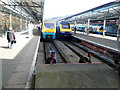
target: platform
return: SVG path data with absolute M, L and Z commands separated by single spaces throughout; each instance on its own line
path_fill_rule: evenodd
M 118 46 L 117 37 L 108 36 L 104 36 L 104 38 L 102 35 L 96 34 L 91 34 L 91 33 L 87 36 L 85 32 L 80 32 L 78 30 L 76 34 L 73 34 L 74 37 L 74 35 L 84 39 L 92 41 L 100 44 L 114 49 L 118 50 Z
M 5 88 L 25 88 L 27 80 L 28 80 L 29 73 L 31 68 L 31 66 L 34 56 L 36 50 L 37 44 L 40 38 L 39 36 L 33 36 L 29 37 L 27 34 L 27 32 L 23 32 L 25 33 L 15 33 L 17 43 L 13 45 L 13 48 L 11 49 L 7 48 L 7 40 L 5 36 L 4 38 L 0 37 L 0 41 L 3 43 L 0 43 L 0 51 L 2 52 L 0 56 L 0 58 L 2 62 L 2 86 Z

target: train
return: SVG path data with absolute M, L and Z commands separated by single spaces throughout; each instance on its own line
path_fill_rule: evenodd
M 70 39 L 72 34 L 72 29 L 70 25 L 70 23 L 63 21 L 59 22 L 57 22 L 56 25 L 56 35 L 57 39 Z
M 108 22 L 110 23 L 107 22 L 105 30 L 105 35 L 112 36 L 117 36 L 117 33 L 118 25 L 116 25 L 116 22 Z M 103 34 L 104 28 L 103 27 L 103 23 L 95 23 L 91 24 L 89 29 L 90 29 L 89 33 L 99 34 Z M 85 31 L 87 27 L 88 26 L 83 25 L 79 25 L 78 27 L 77 25 L 77 31 L 84 32 L 85 32 Z M 74 26 L 72 26 L 72 30 L 74 30 Z
M 101 26 L 90 26 L 89 29 L 89 33 L 102 34 L 103 34 L 103 27 Z M 77 31 L 84 32 L 86 31 L 87 27 L 88 26 L 81 25 L 79 26 L 77 26 Z M 74 26 L 72 27 L 73 29 L 74 31 Z
M 41 39 L 56 39 L 56 23 L 54 22 L 42 22 L 41 27 L 41 32 L 42 30 L 41 35 Z
M 102 34 L 103 34 L 104 29 L 103 26 L 90 26 L 90 30 L 89 33 Z

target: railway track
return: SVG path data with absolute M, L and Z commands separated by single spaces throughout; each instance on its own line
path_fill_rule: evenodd
M 113 83 L 110 85 L 114 85 L 111 87 L 117 87 L 120 85 L 116 84 L 118 82 L 119 84 L 119 80 L 116 77 L 120 76 L 120 72 L 118 68 L 118 64 L 115 63 L 114 60 L 109 57 L 105 56 L 107 55 L 103 55 L 99 52 L 95 52 L 97 51 L 89 47 L 89 44 L 86 45 L 84 44 L 88 42 L 83 41 L 79 39 L 74 38 L 70 41 L 58 41 L 60 40 L 46 41 L 40 42 L 40 47 L 38 51 L 39 54 L 38 57 L 36 64 L 36 71 L 35 84 L 35 88 L 43 83 L 46 83 L 46 80 L 48 80 L 48 83 L 44 86 L 51 84 L 51 80 L 56 80 L 59 76 L 59 79 L 56 83 L 55 81 L 54 85 L 57 85 L 55 84 L 62 81 L 58 81 L 63 79 L 64 74 L 65 75 L 64 79 L 66 79 L 71 73 L 72 77 L 74 74 L 73 80 L 77 80 L 76 77 L 79 76 L 80 76 L 82 80 L 80 82 L 80 80 L 76 81 L 81 84 L 81 82 L 83 83 L 86 79 L 85 86 L 88 81 L 90 86 L 92 80 L 94 84 L 95 84 L 93 80 L 94 78 L 95 82 L 98 78 L 98 83 L 99 81 L 100 85 L 105 85 L 101 82 L 104 80 L 104 83 L 105 81 L 107 86 L 104 87 L 109 87 L 109 83 Z M 56 61 L 57 62 L 53 62 L 52 59 L 52 52 L 54 52 L 54 58 Z M 92 60 L 89 60 L 88 53 L 89 52 L 92 54 L 91 59 Z M 46 79 L 41 82 L 40 82 L 39 78 Z M 71 77 L 67 79 L 69 80 L 67 81 L 71 81 Z M 53 75 L 52 76 L 51 79 L 49 75 Z M 69 75 L 67 76 L 66 76 L 68 73 L 69 71 Z M 78 76 L 78 74 L 75 74 L 79 72 L 80 72 Z M 44 75 L 41 76 L 41 74 L 44 74 Z M 101 79 L 100 83 L 99 80 L 99 79 Z M 113 51 L 113 53 L 117 53 L 115 52 Z M 99 87 L 99 83 L 98 86 L 96 87 Z M 40 84 L 38 83 L 39 81 L 40 83 Z M 97 44 L 96 47 L 97 49 Z M 97 76 L 100 75 L 99 77 Z M 88 77 L 87 79 L 85 78 Z M 84 43 L 82 42 L 86 42 Z M 41 61 L 42 59 L 42 63 Z M 44 73 L 48 73 L 46 74 Z M 49 77 L 47 77 L 48 75 Z M 106 77 L 106 81 L 105 79 Z M 49 81 L 50 79 L 50 83 Z M 112 50 L 111 51 L 112 53 Z M 55 65 L 52 65 L 53 64 Z M 86 74 L 87 73 L 89 74 Z
M 53 52 L 55 53 L 55 57 L 56 63 L 101 63 L 103 62 L 114 68 L 118 67 L 117 66 L 114 62 L 114 61 L 107 57 L 103 56 L 102 56 L 98 53 L 89 48 L 79 44 L 78 42 L 72 41 L 71 42 L 63 41 L 53 40 L 55 41 L 47 42 L 43 42 L 44 44 L 44 52 L 45 60 L 46 64 L 50 64 L 50 58 L 52 57 L 51 54 Z M 93 55 L 91 56 L 92 57 L 88 57 L 88 53 L 89 52 Z M 90 58 L 92 59 L 90 60 L 89 58 Z
M 43 44 L 42 48 L 40 48 L 41 50 L 39 50 L 41 54 L 40 58 L 39 57 L 39 54 L 38 56 L 39 60 L 43 56 L 44 56 L 42 61 L 37 62 L 37 63 L 45 64 L 49 64 L 56 63 L 54 64 L 65 63 L 74 63 L 81 64 L 79 63 L 90 64 L 96 64 L 94 63 L 98 64 L 103 63 L 109 66 L 118 71 L 118 74 L 120 74 L 120 67 L 119 63 L 116 63 L 116 56 L 118 61 L 120 54 L 120 52 L 109 49 L 110 48 L 103 47 L 94 43 L 88 41 L 88 42 L 75 37 L 71 37 L 73 38 L 68 42 L 69 41 L 61 41 L 57 40 L 49 41 L 44 41 L 40 43 L 44 43 Z M 54 58 L 55 62 L 52 62 L 52 54 L 54 51 Z M 91 56 L 90 58 L 88 54 L 88 53 L 90 52 Z M 43 48 L 43 50 L 41 49 Z M 40 51 L 42 50 L 42 52 Z
M 61 41 L 55 40 L 54 41 L 48 42 L 43 42 L 44 52 L 45 64 L 51 64 L 52 62 L 52 56 L 51 55 L 53 51 L 55 53 L 54 57 L 55 61 L 54 63 L 79 63 L 79 61 L 83 59 L 84 60 L 83 63 L 88 62 L 89 62 L 87 57 L 86 56 L 81 54 L 74 49 L 74 50 L 71 48 L 66 44 L 64 44 L 66 43 Z
M 101 62 L 100 61 L 100 60 L 96 58 L 95 58 L 92 54 L 91 59 L 88 59 L 91 57 L 88 57 L 88 52 L 85 51 L 81 49 L 77 46 L 69 42 L 63 42 L 66 46 L 74 52 L 74 53 L 80 57 L 79 63 L 103 63 Z
M 49 42 L 51 41 L 47 42 L 44 41 L 43 43 L 44 51 L 45 56 L 44 54 L 45 58 L 44 56 L 45 60 L 45 64 L 49 64 L 52 63 L 51 58 L 52 60 L 51 56 L 52 57 L 51 55 L 54 51 L 54 56 L 55 62 L 53 63 L 67 63 L 64 56 L 61 52 L 59 48 L 58 50 L 58 48 L 55 44 L 54 41 Z
M 75 37 L 73 37 L 71 41 L 71 43 L 80 48 L 86 51 L 87 52 L 91 52 L 92 54 L 103 62 L 107 64 L 113 68 L 115 68 L 119 67 L 120 57 L 120 52 L 112 49 L 108 47 L 103 46 L 99 44 L 89 41 Z

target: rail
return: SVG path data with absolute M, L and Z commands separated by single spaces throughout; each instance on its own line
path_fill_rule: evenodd
M 87 51 L 92 53 L 93 54 L 97 57 L 101 58 L 103 61 L 104 62 L 108 62 L 106 63 L 114 68 L 117 68 L 115 67 L 119 66 L 120 55 L 120 51 L 107 47 L 97 43 L 90 41 L 89 41 L 85 39 L 83 39 L 75 36 L 73 37 L 72 38 L 73 43 L 74 41 L 77 42 L 73 44 L 75 44 L 81 48 L 83 48 Z

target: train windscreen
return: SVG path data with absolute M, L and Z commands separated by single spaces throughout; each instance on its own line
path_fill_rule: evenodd
M 48 29 L 54 29 L 54 23 L 44 23 L 44 27 Z
M 70 25 L 68 24 L 62 24 L 62 29 L 70 29 Z
M 103 27 L 100 27 L 100 30 L 103 30 Z

